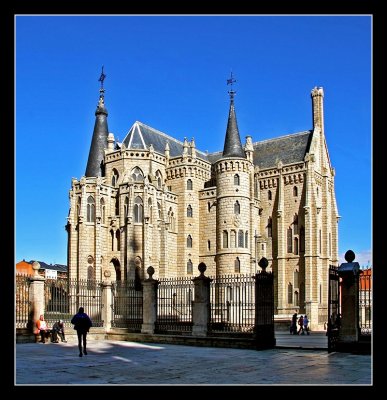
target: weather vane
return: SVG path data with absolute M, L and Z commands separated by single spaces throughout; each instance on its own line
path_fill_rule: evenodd
M 104 74 L 104 66 L 102 66 L 102 71 L 99 79 L 97 80 L 101 82 L 101 85 L 100 92 L 102 96 L 105 90 L 103 87 L 103 83 L 106 77 L 106 74 Z
M 233 74 L 231 70 L 231 74 L 229 79 L 227 79 L 227 85 L 231 84 L 231 90 L 229 91 L 228 92 L 230 96 L 230 99 L 233 99 L 236 93 L 237 92 L 233 90 L 233 83 L 237 82 L 236 81 L 233 76 Z

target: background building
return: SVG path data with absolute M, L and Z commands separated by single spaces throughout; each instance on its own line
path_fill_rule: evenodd
M 68 233 L 68 259 L 69 277 L 79 279 L 102 279 L 105 275 L 117 280 L 144 278 L 144 272 L 151 265 L 156 269 L 155 277 L 197 276 L 197 264 L 204 262 L 207 266 L 207 275 L 238 274 L 252 274 L 258 269 L 257 262 L 262 257 L 266 257 L 275 277 L 276 319 L 287 318 L 295 312 L 308 314 L 312 329 L 322 329 L 327 317 L 327 293 L 328 265 L 338 263 L 338 215 L 334 190 L 334 171 L 330 162 L 324 132 L 323 89 L 315 87 L 311 92 L 313 111 L 313 129 L 255 143 L 249 135 L 242 146 L 238 128 L 234 100 L 235 92 L 231 89 L 228 121 L 223 151 L 208 154 L 196 148 L 194 139 L 180 141 L 136 120 L 123 141 L 119 143 L 108 130 L 102 74 L 100 97 L 95 114 L 96 119 L 85 176 L 73 180 L 70 192 L 70 209 L 66 229 Z

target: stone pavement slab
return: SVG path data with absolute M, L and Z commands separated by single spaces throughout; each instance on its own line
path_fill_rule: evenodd
M 204 347 L 164 344 L 147 344 L 135 342 L 113 341 L 89 341 L 88 356 L 79 357 L 76 343 L 43 344 L 35 343 L 17 344 L 15 348 L 16 371 L 15 378 L 15 385 L 301 385 L 372 385 L 372 357 L 368 355 L 355 355 L 344 353 L 329 353 L 325 350 L 276 349 L 259 351 L 243 349 Z

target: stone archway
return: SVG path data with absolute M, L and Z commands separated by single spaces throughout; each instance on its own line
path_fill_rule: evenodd
M 111 262 L 110 260 L 110 265 L 113 267 L 109 268 L 112 270 L 114 267 L 115 275 L 115 280 L 117 281 L 121 281 L 121 266 L 119 260 L 116 258 L 112 258 Z

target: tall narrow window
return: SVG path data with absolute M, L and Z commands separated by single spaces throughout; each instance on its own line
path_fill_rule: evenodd
M 244 246 L 244 232 L 241 230 L 239 230 L 238 235 L 238 247 L 239 247 L 243 248 Z
M 234 177 L 234 185 L 240 185 L 240 178 L 238 174 L 235 174 Z
M 299 215 L 295 214 L 293 222 L 293 227 L 294 235 L 297 235 L 298 233 L 298 216 Z
M 111 239 L 111 251 L 114 251 L 114 236 L 115 238 L 114 231 L 112 230 L 110 231 Z
M 91 196 L 89 196 L 87 200 L 87 222 L 95 222 L 95 202 L 93 197 Z
M 293 189 L 293 196 L 296 197 L 298 196 L 298 190 L 297 186 L 294 186 Z
M 236 201 L 234 205 L 234 214 L 240 214 L 240 205 L 239 201 Z
M 168 212 L 168 220 L 170 228 L 170 231 L 175 231 L 175 222 L 174 213 L 172 209 L 172 207 L 171 206 Z
M 211 204 L 212 203 L 208 202 L 208 212 L 212 211 L 211 210 Z
M 150 198 L 148 198 L 148 207 L 149 223 L 152 224 L 153 222 L 153 206 L 152 199 Z
M 81 209 L 81 199 L 82 198 L 78 197 L 76 209 L 76 216 L 79 217 Z
M 297 255 L 299 254 L 299 240 L 296 236 L 294 239 L 294 254 Z
M 272 194 L 271 190 L 268 190 L 268 200 L 272 200 Z
M 187 182 L 187 190 L 193 190 L 193 183 L 191 179 L 188 179 Z
M 120 251 L 120 232 L 119 228 L 116 232 L 116 247 L 117 251 Z
M 290 283 L 288 283 L 288 303 L 291 304 L 293 303 L 293 285 Z
M 133 211 L 134 213 L 134 222 L 137 223 L 141 223 L 143 220 L 143 201 L 141 197 L 138 196 L 135 198 Z
M 128 215 L 129 209 L 129 199 L 126 195 L 124 205 L 124 214 L 125 218 L 128 217 L 129 213 Z
M 160 189 L 162 186 L 162 182 L 163 180 L 162 175 L 159 169 L 158 171 L 157 169 L 156 174 L 156 183 L 158 188 Z
M 329 256 L 331 256 L 331 233 L 329 233 L 328 241 L 330 242 L 328 244 L 329 248 Z
M 139 167 L 135 167 L 132 172 L 132 177 L 135 182 L 142 182 L 144 179 L 144 175 L 140 168 Z
M 207 248 L 209 252 L 211 249 L 211 242 L 209 239 L 207 242 Z
M 160 219 L 162 218 L 161 205 L 158 201 L 157 203 L 158 215 L 159 220 Z
M 321 255 L 322 247 L 322 237 L 321 228 L 319 231 L 319 252 Z
M 90 265 L 87 270 L 87 289 L 90 290 L 95 290 L 96 288 L 95 275 L 95 271 L 94 267 Z
M 293 245 L 292 241 L 293 241 L 292 233 L 292 229 L 290 228 L 288 228 L 287 231 L 287 252 L 290 253 L 293 251 Z
M 299 306 L 299 293 L 300 292 L 296 291 L 294 293 L 294 304 L 295 306 Z
M 303 226 L 301 226 L 299 236 L 299 240 L 300 252 L 304 252 L 305 250 L 305 230 Z
M 116 187 L 118 182 L 119 175 L 118 171 L 114 168 L 112 171 L 112 176 L 111 183 L 113 187 Z
M 115 200 L 115 214 L 117 217 L 120 213 L 119 212 L 119 196 L 118 194 Z
M 322 286 L 320 283 L 319 288 L 319 302 L 321 305 L 322 301 Z
M 227 231 L 223 231 L 223 248 L 228 248 L 228 233 Z
M 246 231 L 245 234 L 245 248 L 248 248 L 248 231 Z
M 272 218 L 270 217 L 268 218 L 267 233 L 268 237 L 272 237 Z
M 192 237 L 193 236 L 189 235 L 187 237 L 187 248 L 192 248 Z
M 193 264 L 190 258 L 187 263 L 187 274 L 193 274 Z
M 293 279 L 294 287 L 297 288 L 299 287 L 299 271 L 296 269 L 293 274 Z
M 240 273 L 240 261 L 239 257 L 237 257 L 234 262 L 234 272 L 236 273 Z
M 236 246 L 236 232 L 235 230 L 231 230 L 230 237 L 230 248 L 235 248 Z
M 103 198 L 101 198 L 100 201 L 100 209 L 101 223 L 104 224 L 105 224 L 105 218 L 106 216 L 105 211 L 106 207 L 105 206 L 105 202 Z
M 191 205 L 188 205 L 187 210 L 187 217 L 191 217 L 191 218 L 193 217 L 193 213 Z

